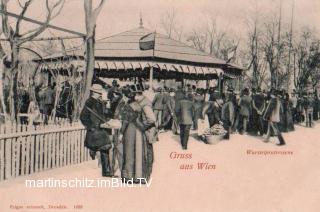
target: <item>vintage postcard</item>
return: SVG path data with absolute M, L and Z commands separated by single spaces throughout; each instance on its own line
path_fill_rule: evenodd
M 316 0 L 63 0 L 0 0 L 0 212 L 72 212 L 143 212 L 316 212 L 320 211 L 320 43 L 320 1 Z

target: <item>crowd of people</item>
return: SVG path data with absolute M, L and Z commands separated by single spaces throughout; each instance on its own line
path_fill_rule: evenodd
M 167 94 L 168 90 L 166 91 L 158 90 L 158 96 L 162 96 L 165 105 L 171 105 L 168 107 L 164 106 L 163 113 L 164 114 L 173 114 L 172 118 L 177 124 L 173 125 L 173 132 L 176 133 L 176 125 L 182 126 L 181 140 L 185 139 L 189 136 L 183 135 L 189 133 L 189 129 L 197 130 L 198 126 L 198 120 L 203 119 L 207 116 L 210 128 L 216 124 L 222 124 L 227 131 L 224 139 L 229 139 L 230 133 L 235 133 L 265 136 L 265 141 L 268 142 L 271 135 L 277 135 L 279 139 L 279 145 L 285 145 L 283 137 L 281 136 L 281 132 L 288 132 L 294 130 L 294 124 L 302 124 L 305 122 L 306 127 L 313 127 L 313 120 L 318 120 L 320 108 L 319 98 L 316 93 L 308 92 L 294 92 L 290 95 L 284 90 L 271 89 L 267 92 L 263 91 L 259 88 L 250 90 L 246 88 L 239 93 L 235 93 L 233 89 L 229 88 L 222 94 L 217 93 L 212 87 L 210 90 L 198 89 L 194 86 L 187 85 L 184 89 L 178 87 L 177 91 Z M 174 96 L 175 110 L 170 110 L 172 107 L 172 102 L 168 96 Z M 154 105 L 158 105 L 161 98 L 159 97 L 154 99 Z M 161 120 L 168 119 L 166 115 Z M 167 121 L 162 121 L 165 127 Z M 166 110 L 172 111 L 170 113 L 166 112 Z M 188 105 L 192 106 L 187 110 Z M 158 106 L 153 109 L 158 109 Z
M 17 120 L 20 124 L 27 125 L 33 125 L 48 124 L 49 117 L 52 113 L 54 108 L 55 94 L 55 84 L 48 86 L 44 86 L 40 89 L 36 89 L 35 95 L 30 95 L 30 91 L 26 88 L 20 86 L 17 92 L 17 99 L 18 99 L 16 107 L 17 114 L 18 120 Z M 8 89 L 4 89 L 4 105 L 7 107 L 1 107 L 0 105 L 0 114 L 6 112 L 7 114 L 10 112 L 9 109 L 10 102 L 9 101 L 9 93 Z M 0 116 L 0 125 L 6 121 Z M 4 112 L 4 108 L 7 110 Z
M 177 86 L 177 88 L 159 87 L 153 92 L 146 88 L 141 84 L 126 85 L 121 88 L 115 79 L 110 86 L 103 86 L 99 84 L 93 84 L 90 97 L 86 103 L 80 118 L 87 131 L 85 144 L 90 150 L 90 154 L 94 159 L 98 151 L 100 153 L 103 176 L 114 176 L 116 167 L 120 169 L 122 179 L 149 179 L 152 171 L 153 157 L 153 145 L 158 139 L 158 134 L 164 131 L 172 130 L 173 134 L 180 135 L 181 146 L 184 150 L 188 148 L 188 143 L 190 131 L 200 128 L 199 123 L 207 121 L 207 125 L 211 127 L 217 124 L 223 126 L 226 132 L 222 139 L 228 140 L 233 133 L 248 134 L 256 136 L 263 136 L 265 142 L 269 142 L 271 136 L 276 136 L 279 141 L 276 145 L 286 145 L 285 141 L 282 135 L 283 132 L 289 132 L 294 130 L 294 125 L 305 123 L 306 127 L 313 127 L 313 121 L 319 118 L 320 107 L 319 98 L 316 93 L 294 92 L 290 95 L 285 91 L 273 89 L 269 91 L 263 91 L 259 88 L 250 90 L 246 88 L 239 93 L 235 92 L 231 87 L 222 93 L 217 92 L 214 88 L 204 89 L 189 85 L 184 86 Z M 110 149 L 113 149 L 113 160 L 109 160 Z M 118 128 L 111 125 L 120 122 Z M 199 138 L 206 142 L 200 134 Z

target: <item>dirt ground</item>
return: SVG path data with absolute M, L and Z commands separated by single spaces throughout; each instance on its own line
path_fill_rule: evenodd
M 207 145 L 191 137 L 187 151 L 181 150 L 178 137 L 168 132 L 160 135 L 160 141 L 154 145 L 155 159 L 150 187 L 145 186 L 133 188 L 126 187 L 110 188 L 25 188 L 25 179 L 72 179 L 76 178 L 101 179 L 97 161 L 92 161 L 77 165 L 51 170 L 25 177 L 21 177 L 0 183 L 0 212 L 21 211 L 50 211 L 127 212 L 139 212 L 143 211 L 152 212 L 191 212 L 195 211 L 210 212 L 320 212 L 320 123 L 313 128 L 307 128 L 300 126 L 296 126 L 296 131 L 283 134 L 288 145 L 279 147 L 274 142 L 264 143 L 261 138 L 247 135 L 232 135 L 230 140 L 213 145 Z M 278 151 L 277 154 L 258 154 L 258 151 Z M 198 170 L 198 163 L 207 163 L 207 169 Z M 61 208 L 50 209 L 49 205 Z M 35 207 L 43 205 L 44 209 Z M 33 205 L 32 209 L 26 208 Z

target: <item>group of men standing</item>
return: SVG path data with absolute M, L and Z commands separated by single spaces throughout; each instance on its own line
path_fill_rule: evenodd
M 187 150 L 190 131 L 201 129 L 200 123 L 204 123 L 206 117 L 208 121 L 207 126 L 212 127 L 217 124 L 222 125 L 227 133 L 222 138 L 229 139 L 232 133 L 248 134 L 256 136 L 264 136 L 264 141 L 268 143 L 271 136 L 276 136 L 279 141 L 276 145 L 286 145 L 282 133 L 294 130 L 294 124 L 305 121 L 307 127 L 312 126 L 312 119 L 318 120 L 320 107 L 318 95 L 299 95 L 295 93 L 290 96 L 284 91 L 273 89 L 267 92 L 257 88 L 250 91 L 247 87 L 238 94 L 230 87 L 223 93 L 216 92 L 214 88 L 203 89 L 188 85 L 184 87 L 178 85 L 176 89 L 166 87 L 158 88 L 150 101 L 147 94 L 142 85 L 128 85 L 121 87 L 114 80 L 112 85 L 104 88 L 100 85 L 92 85 L 91 96 L 87 101 L 81 115 L 80 119 L 87 129 L 86 145 L 91 151 L 91 155 L 94 159 L 96 151 L 100 153 L 103 176 L 114 176 L 116 160 L 122 177 L 127 178 L 135 178 L 142 177 L 149 178 L 151 173 L 153 160 L 153 150 L 152 145 L 157 139 L 159 131 L 170 130 L 175 134 L 180 136 L 181 145 L 183 150 Z M 111 131 L 107 126 L 101 127 L 111 119 L 121 120 L 121 129 L 114 129 L 112 138 Z M 110 149 L 113 149 L 113 160 L 109 160 Z
M 228 88 L 223 94 L 217 92 L 212 88 L 208 90 L 198 88 L 188 85 L 183 88 L 178 86 L 177 90 L 165 88 L 158 88 L 153 103 L 153 109 L 156 115 L 156 125 L 159 130 L 168 129 L 172 127 L 173 133 L 178 134 L 180 131 L 180 137 L 182 149 L 187 149 L 188 140 L 191 129 L 198 130 L 199 119 L 203 121 L 207 115 L 209 128 L 219 123 L 224 127 L 227 132 L 224 138 L 229 139 L 231 133 L 237 133 L 264 136 L 264 141 L 269 142 L 271 136 L 277 136 L 279 141 L 278 146 L 286 144 L 281 133 L 295 130 L 293 125 L 305 121 L 307 127 L 312 127 L 312 120 L 317 120 L 319 116 L 320 106 L 317 94 L 309 93 L 300 93 L 294 92 L 290 95 L 284 90 L 270 89 L 270 91 L 263 91 L 259 88 L 250 90 L 247 88 L 243 89 L 240 94 L 236 94 L 232 88 Z

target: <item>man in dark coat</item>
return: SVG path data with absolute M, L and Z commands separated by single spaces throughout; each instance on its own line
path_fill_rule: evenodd
M 320 103 L 317 92 L 316 91 L 314 95 L 313 106 L 313 120 L 317 121 L 319 118 L 319 109 Z
M 180 118 L 180 137 L 181 141 L 182 149 L 186 150 L 188 142 L 190 130 L 193 122 L 194 110 L 194 105 L 192 99 L 193 99 L 193 95 L 190 93 L 188 94 L 187 94 L 186 98 L 177 103 L 176 112 L 177 116 L 181 117 Z
M 168 120 L 168 116 L 169 118 L 171 113 L 169 107 L 166 106 L 171 103 L 170 102 L 169 88 L 165 87 L 164 88 L 162 95 L 163 93 L 163 106 L 162 117 L 161 124 L 160 128 L 163 129 L 165 129 L 167 126 L 169 121 Z
M 229 140 L 230 136 L 231 128 L 233 124 L 234 120 L 234 106 L 232 100 L 232 95 L 233 94 L 229 93 L 226 95 L 226 99 L 224 99 L 224 103 L 221 110 L 221 120 L 223 124 L 224 129 L 228 132 L 226 134 L 223 138 Z
M 177 105 L 177 102 L 182 101 L 180 100 L 184 99 L 185 95 L 184 91 L 183 91 L 181 86 L 179 86 L 178 85 L 177 90 L 175 93 L 175 100 Z
M 270 99 L 267 106 L 265 111 L 263 115 L 263 119 L 267 121 L 268 121 L 268 129 L 266 137 L 265 142 L 269 142 L 269 139 L 271 135 L 272 134 L 276 135 L 278 137 L 279 143 L 276 145 L 285 145 L 285 142 L 280 131 L 278 127 L 278 123 L 280 122 L 280 103 L 281 105 L 280 98 L 280 92 L 273 89 L 272 89 L 270 93 Z
M 112 114 L 114 114 L 118 104 L 122 98 L 122 95 L 118 87 L 118 84 L 116 80 L 113 80 L 112 83 L 112 87 L 108 89 L 108 91 L 107 96 L 110 101 L 110 109 Z
M 55 98 L 55 92 L 56 94 L 55 87 L 55 83 L 54 83 L 50 86 L 48 86 L 45 92 L 44 97 L 44 110 L 45 118 L 44 123 L 47 124 L 48 124 L 48 120 L 54 108 Z
M 174 100 L 175 98 L 175 110 L 173 111 L 176 111 L 178 103 L 185 98 L 185 93 L 180 85 L 178 85 L 177 90 L 175 93 Z M 176 127 L 177 128 L 173 131 L 175 134 L 179 134 L 180 128 L 179 130 L 180 117 L 175 115 Z
M 161 127 L 162 123 L 162 119 L 164 107 L 165 97 L 163 93 L 162 94 L 162 89 L 160 86 L 157 90 L 157 94 L 155 96 L 153 100 L 152 105 L 154 112 L 154 113 L 156 117 L 156 127 L 159 129 Z
M 249 95 L 249 89 L 247 88 L 246 87 L 243 91 L 243 96 L 240 98 L 239 103 L 240 110 L 239 113 L 241 125 L 240 133 L 247 133 L 247 129 L 248 123 L 250 117 L 251 103 L 252 100 L 250 96 Z
M 174 89 L 170 89 L 169 91 L 169 95 L 167 97 L 164 111 L 163 118 L 163 127 L 166 129 L 172 129 L 174 133 L 176 133 L 177 127 L 174 125 L 176 125 L 175 110 L 175 101 L 174 96 L 175 98 L 175 93 Z
M 291 96 L 290 100 L 290 104 L 292 108 L 292 118 L 294 122 L 294 123 L 298 123 L 298 118 L 297 114 L 298 114 L 297 112 L 298 100 L 295 90 L 294 90 Z
M 306 127 L 310 127 L 310 129 L 313 125 L 313 104 L 314 98 L 313 100 L 313 95 L 311 92 L 307 94 L 304 97 L 304 107 L 306 119 Z
M 262 93 L 260 88 L 258 88 L 253 96 L 252 103 L 252 116 L 253 126 L 252 124 L 253 129 L 252 129 L 254 134 L 260 133 L 259 134 L 262 136 L 264 132 L 264 126 L 262 116 L 263 112 L 265 109 L 265 99 L 263 94 Z
M 113 176 L 112 170 L 110 166 L 109 159 L 109 151 L 112 146 L 110 140 L 109 135 L 106 129 L 101 128 L 101 125 L 105 123 L 107 120 L 106 112 L 104 104 L 101 100 L 101 97 L 103 90 L 102 86 L 98 84 L 94 84 L 91 89 L 91 94 L 90 98 L 86 102 L 84 108 L 81 113 L 80 117 L 81 123 L 85 126 L 87 131 L 85 141 L 85 145 L 90 151 L 90 156 L 94 159 L 97 151 L 99 151 L 101 156 L 102 176 L 109 177 Z
M 220 119 L 219 105 L 218 104 L 214 96 L 210 96 L 209 100 L 207 103 L 206 101 L 202 110 L 202 118 L 206 118 L 205 117 L 206 114 L 208 117 L 209 126 L 210 128 L 214 125 L 219 123 Z

